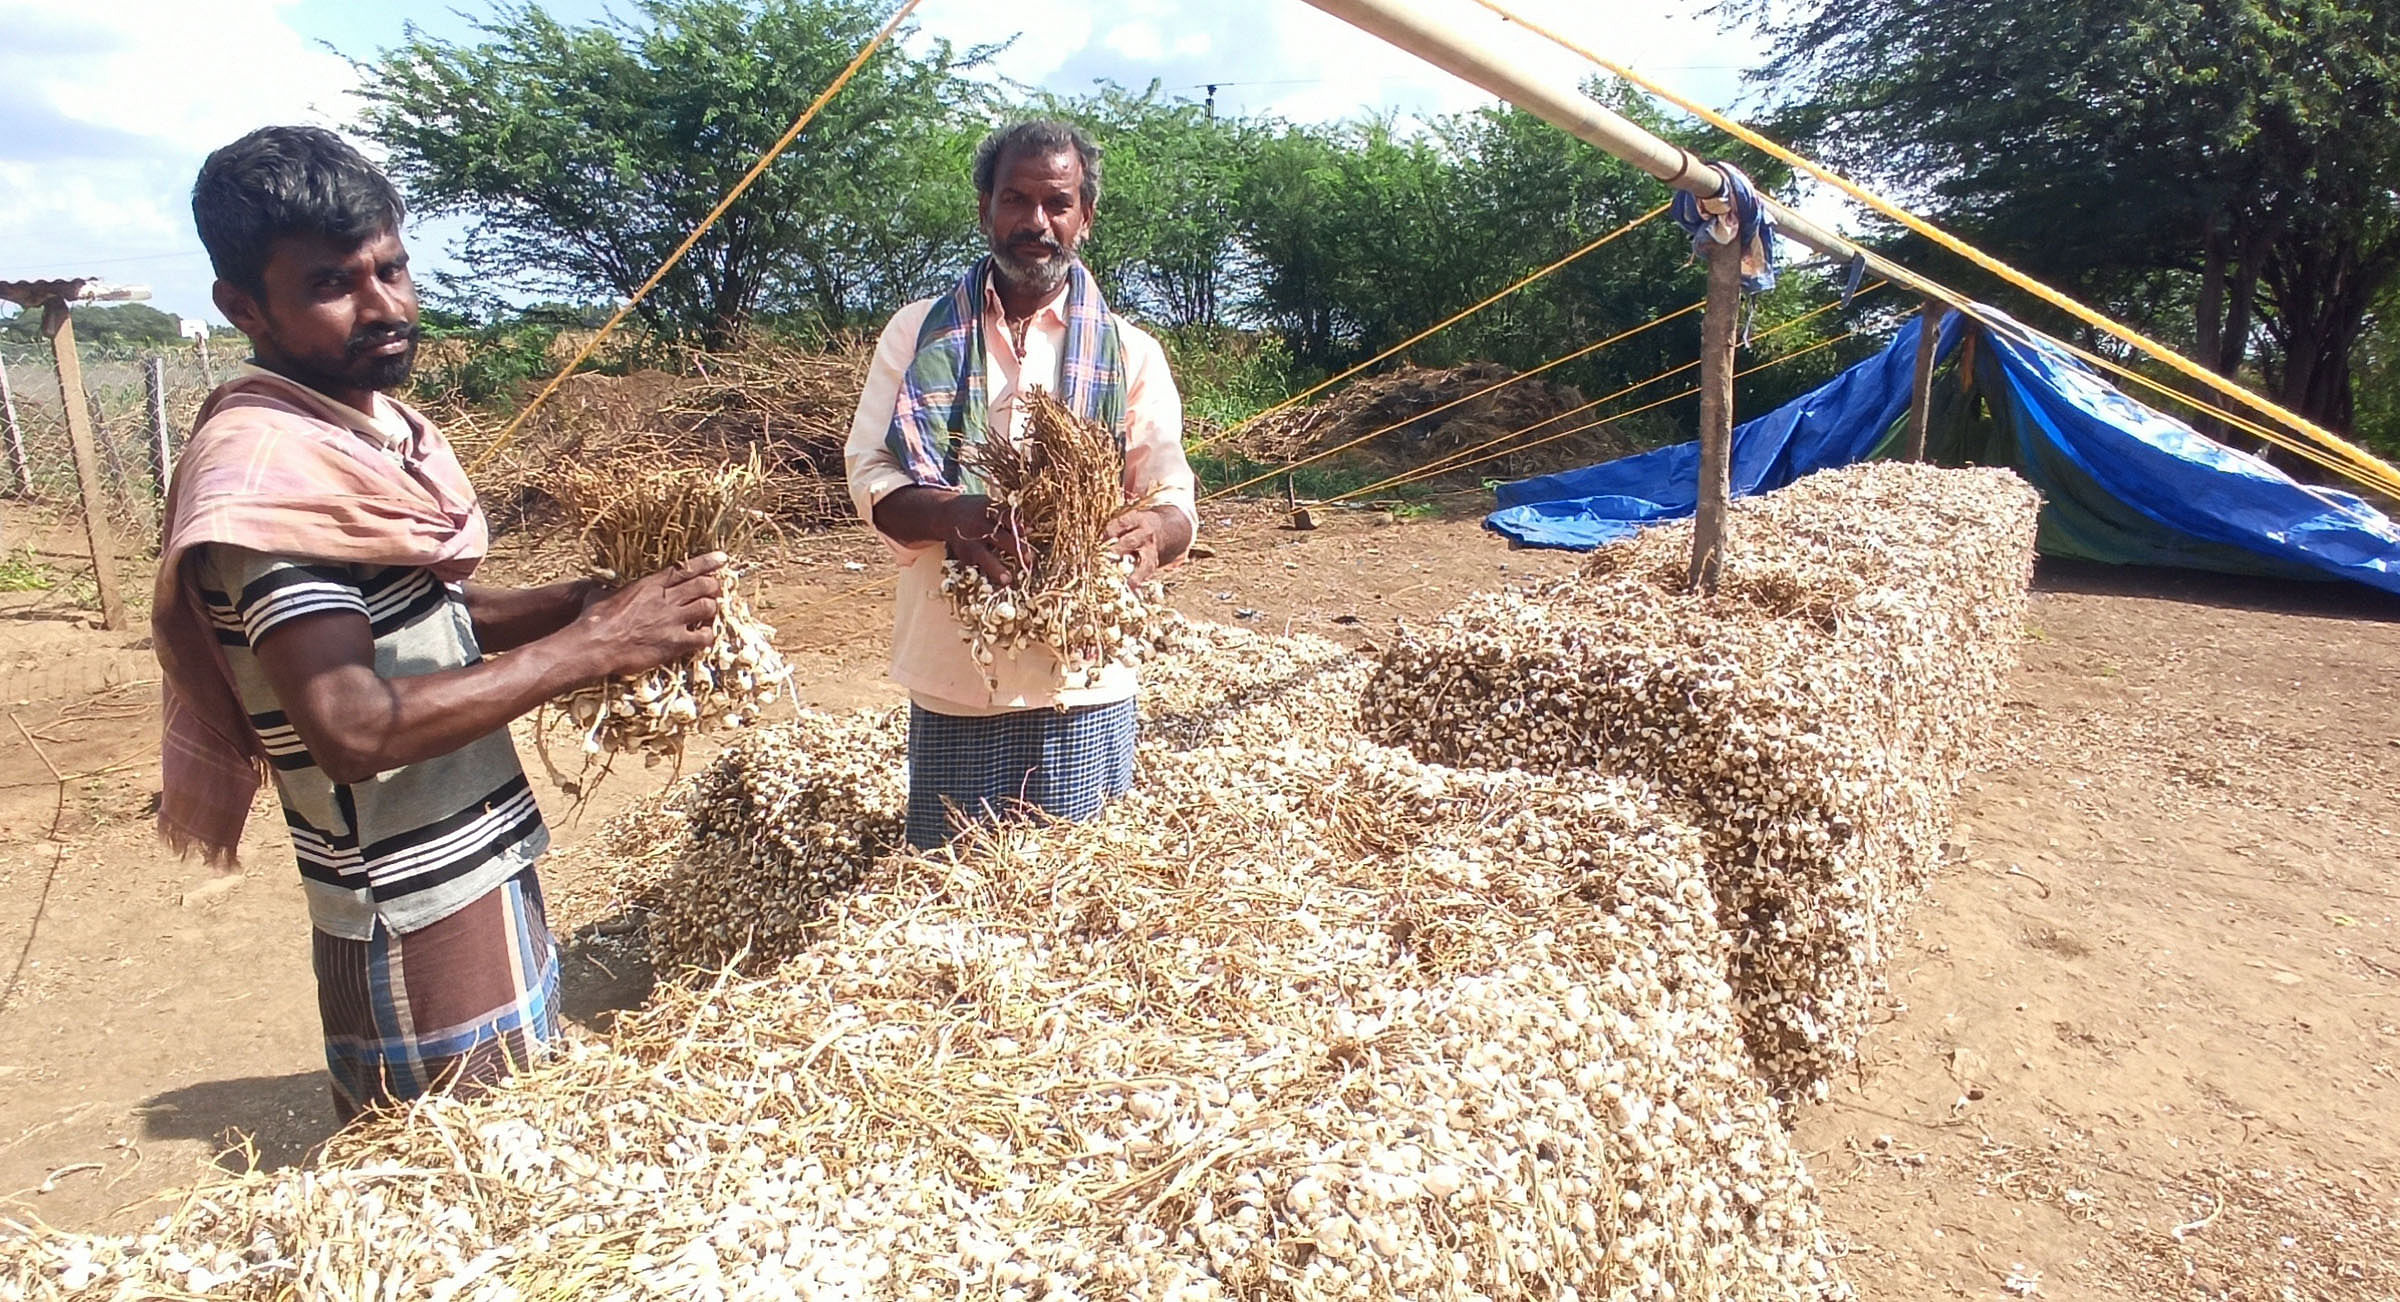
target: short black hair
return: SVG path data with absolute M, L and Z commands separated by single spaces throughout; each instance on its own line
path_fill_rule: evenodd
M 1082 169 L 1080 196 L 1086 208 L 1095 210 L 1101 189 L 1101 149 L 1086 132 L 1073 124 L 1053 119 L 1032 119 L 1013 123 L 989 133 L 977 147 L 973 164 L 973 179 L 978 195 L 989 196 L 993 191 L 1000 165 L 1012 154 L 1046 155 L 1072 150 L 1078 155 Z
M 406 207 L 394 185 L 346 141 L 329 130 L 303 126 L 263 127 L 208 155 L 191 192 L 195 224 L 218 278 L 254 294 L 264 294 L 263 273 L 272 241 L 287 234 L 318 235 L 356 244 L 401 227 Z

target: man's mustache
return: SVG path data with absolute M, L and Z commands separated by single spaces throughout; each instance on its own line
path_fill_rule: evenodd
M 1053 237 L 1037 234 L 1023 234 L 1011 239 L 1008 246 L 1011 252 L 1035 251 L 1056 255 L 1065 254 L 1065 246 Z
M 414 326 L 399 326 L 374 328 L 354 334 L 346 345 L 347 354 L 355 358 L 369 350 L 402 338 L 412 344 L 420 342 L 421 328 Z

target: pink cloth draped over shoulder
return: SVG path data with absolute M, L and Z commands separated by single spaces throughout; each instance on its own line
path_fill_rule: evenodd
M 264 751 L 239 699 L 191 564 L 201 547 L 221 542 L 263 553 L 339 564 L 428 568 L 446 582 L 464 581 L 489 550 L 489 529 L 464 468 L 440 431 L 417 411 L 396 403 L 414 434 L 403 465 L 357 429 L 351 410 L 300 384 L 254 369 L 218 388 L 205 402 L 175 471 L 165 509 L 161 560 L 154 587 L 153 642 L 165 682 L 160 833 L 180 855 L 198 851 L 214 866 L 231 867 L 253 798 L 264 779 Z

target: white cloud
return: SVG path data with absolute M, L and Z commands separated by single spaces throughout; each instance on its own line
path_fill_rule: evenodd
M 1110 51 L 1135 62 L 1148 62 L 1160 60 L 1166 54 L 1167 45 L 1156 25 L 1146 21 L 1135 21 L 1116 25 L 1102 38 L 1102 44 Z
M 290 0 L 106 0 L 0 0 L 0 88 L 0 276 L 94 273 L 153 285 L 159 307 L 188 316 L 207 311 L 208 268 L 189 221 L 188 188 L 204 153 L 257 126 L 279 122 L 340 123 L 353 73 L 342 60 L 310 44 L 283 20 Z

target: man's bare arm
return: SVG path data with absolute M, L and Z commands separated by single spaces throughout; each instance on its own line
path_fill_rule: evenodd
M 371 625 L 355 611 L 301 616 L 275 626 L 253 648 L 284 712 L 317 764 L 334 781 L 347 783 L 456 751 L 575 686 L 613 675 L 634 673 L 687 657 L 711 644 L 722 556 L 712 554 L 652 575 L 596 603 L 558 631 L 522 647 L 518 653 L 439 673 L 386 679 L 375 672 Z
M 598 585 L 588 578 L 523 589 L 474 584 L 461 585 L 480 649 L 489 654 L 517 649 L 567 628 L 600 593 Z

